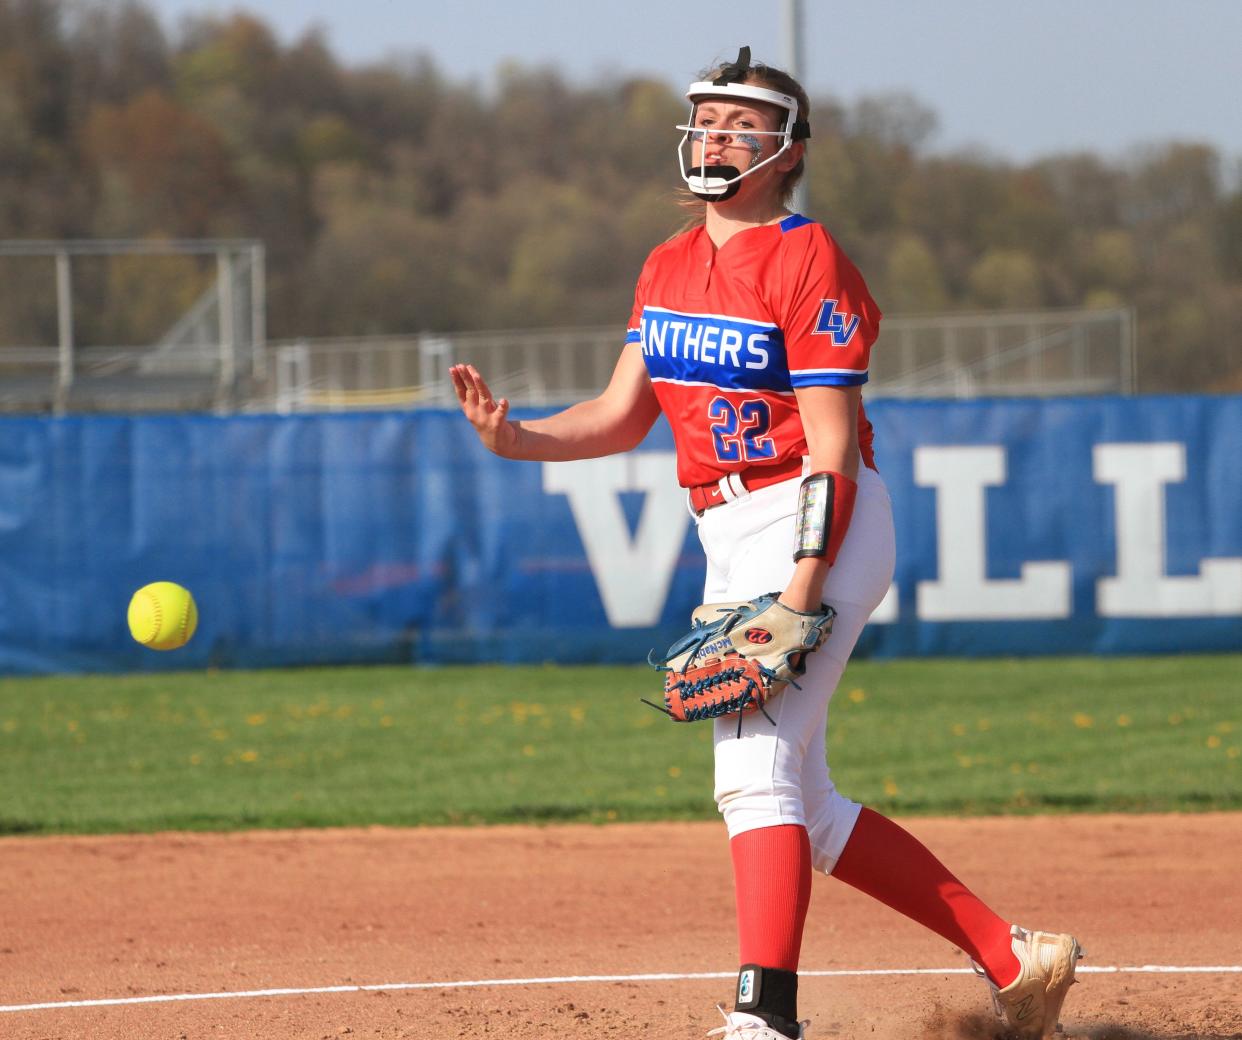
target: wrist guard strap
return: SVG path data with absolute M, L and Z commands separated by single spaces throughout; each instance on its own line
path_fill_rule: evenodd
M 801 484 L 796 522 L 795 561 L 808 557 L 825 558 L 830 565 L 834 564 L 846 534 L 852 516 L 857 490 L 856 482 L 837 472 L 819 472 L 807 476 Z

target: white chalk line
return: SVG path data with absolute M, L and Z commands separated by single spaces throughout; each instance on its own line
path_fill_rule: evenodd
M 135 997 L 50 1002 L 15 1005 L 0 1005 L 0 1013 L 5 1013 L 230 999 L 250 999 L 270 997 L 328 994 L 482 988 L 534 985 L 734 979 L 737 971 L 723 972 L 569 976 L 325 986 L 316 987 L 282 988 L 227 992 L 170 994 Z M 1078 966 L 1077 973 L 1114 974 L 1130 973 L 1151 974 L 1241 974 L 1242 965 L 1210 966 L 1143 965 L 1139 966 Z M 852 977 L 975 974 L 971 968 L 943 968 L 802 970 L 798 973 L 804 977 Z

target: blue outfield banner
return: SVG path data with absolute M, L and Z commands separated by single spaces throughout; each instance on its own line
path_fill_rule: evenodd
M 0 419 L 0 672 L 122 671 L 357 662 L 638 661 L 680 632 L 701 595 L 704 562 L 674 472 L 671 437 L 662 422 L 632 454 L 558 465 L 509 462 L 485 453 L 457 412 L 420 411 L 316 416 L 91 416 Z M 871 403 L 879 465 L 893 497 L 898 543 L 897 579 L 860 643 L 860 653 L 883 656 L 1138 653 L 1242 650 L 1242 397 L 1164 397 Z M 192 589 L 200 606 L 200 632 L 183 650 L 161 653 L 140 647 L 127 636 L 124 613 L 133 590 L 153 580 L 174 580 Z

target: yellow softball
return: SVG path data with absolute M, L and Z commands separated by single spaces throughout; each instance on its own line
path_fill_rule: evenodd
M 154 650 L 171 650 L 184 646 L 194 635 L 198 621 L 197 607 L 189 590 L 172 582 L 161 581 L 146 585 L 134 593 L 128 608 L 128 626 L 136 641 Z

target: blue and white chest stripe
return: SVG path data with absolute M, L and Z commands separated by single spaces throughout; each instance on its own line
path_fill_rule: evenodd
M 682 312 L 647 305 L 643 311 L 640 329 L 629 332 L 642 346 L 645 361 L 652 381 L 738 390 L 758 390 L 781 393 L 792 393 L 783 333 L 776 325 L 723 315 Z
M 820 385 L 857 385 L 867 381 L 867 371 L 829 366 L 789 370 L 784 334 L 776 324 L 724 315 L 683 312 L 648 305 L 643 311 L 640 328 L 627 330 L 627 343 L 640 343 L 651 380 L 690 386 L 710 386 L 728 390 L 758 390 L 792 395 L 793 388 Z

